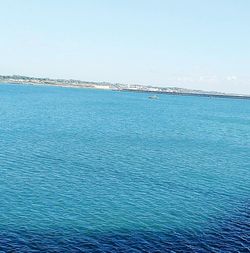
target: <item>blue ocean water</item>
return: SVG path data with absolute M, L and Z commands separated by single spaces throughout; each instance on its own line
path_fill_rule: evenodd
M 161 95 L 159 100 L 150 100 L 147 93 L 136 93 L 52 87 L 6 85 L 0 84 L 0 251 L 5 252 L 250 252 L 250 100 L 181 96 Z

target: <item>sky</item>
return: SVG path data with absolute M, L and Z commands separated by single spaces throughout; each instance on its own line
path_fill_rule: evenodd
M 250 0 L 244 0 L 21 0 L 0 0 L 0 75 L 14 74 L 41 77 L 76 79 L 88 81 L 104 81 L 118 83 L 141 84 L 168 87 L 168 86 L 246 94 L 250 94 Z

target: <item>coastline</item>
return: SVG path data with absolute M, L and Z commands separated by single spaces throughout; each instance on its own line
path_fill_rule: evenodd
M 241 99 L 245 99 L 249 100 L 250 98 L 250 96 L 244 95 L 234 95 L 226 94 L 222 95 L 218 94 L 219 95 L 215 94 L 197 93 L 193 93 L 175 92 L 165 92 L 149 91 L 145 91 L 127 90 L 125 89 L 121 91 L 136 92 L 143 92 L 159 94 L 159 95 L 161 94 L 181 96 L 196 96 L 203 97 L 220 98 L 226 98 Z
M 75 80 L 42 78 L 38 78 L 22 76 L 0 76 L 0 83 L 5 84 L 23 85 L 44 86 L 62 87 L 66 88 L 87 89 L 107 90 L 128 92 L 151 93 L 156 94 L 167 95 L 190 96 L 195 96 L 215 98 L 222 98 L 245 99 L 250 99 L 250 95 L 235 94 L 212 91 L 195 90 L 176 87 L 159 87 L 139 85 L 135 85 L 115 83 L 116 84 L 105 82 L 88 82 L 79 80 Z

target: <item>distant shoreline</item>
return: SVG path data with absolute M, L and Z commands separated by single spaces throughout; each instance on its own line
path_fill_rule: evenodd
M 212 91 L 207 91 L 187 89 L 175 87 L 159 87 L 139 85 L 135 85 L 115 83 L 116 84 L 105 82 L 88 82 L 79 80 L 75 80 L 42 78 L 29 77 L 23 76 L 0 76 L 0 83 L 22 85 L 47 86 L 61 87 L 68 88 L 85 88 L 107 90 L 119 91 L 134 92 L 141 92 L 161 94 L 185 96 L 193 96 L 212 97 L 223 98 L 246 99 L 250 99 L 250 95 L 245 95 L 225 93 L 218 92 Z
M 189 93 L 167 92 L 162 92 L 144 91 L 140 91 L 132 90 L 134 91 L 124 89 L 124 90 L 121 91 L 136 92 L 143 92 L 150 93 L 161 94 L 181 96 L 194 96 L 205 97 L 222 98 L 227 98 L 244 99 L 250 99 L 250 96 L 244 95 L 233 95 L 227 94 L 223 95 L 209 94 L 198 93 L 200 94 L 194 93 Z

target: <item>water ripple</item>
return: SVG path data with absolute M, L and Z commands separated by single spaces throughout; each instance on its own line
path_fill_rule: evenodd
M 250 143 L 250 101 L 227 99 L 214 99 L 195 97 L 164 96 L 156 103 L 149 103 L 146 94 L 122 93 L 103 91 L 65 89 L 61 88 L 0 85 L 0 250 L 4 252 L 249 252 L 250 218 L 249 210 L 250 182 L 249 157 Z

